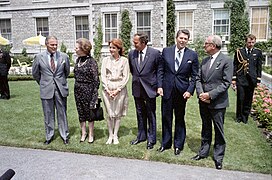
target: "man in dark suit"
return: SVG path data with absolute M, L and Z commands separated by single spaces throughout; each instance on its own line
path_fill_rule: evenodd
M 186 47 L 190 37 L 190 32 L 185 29 L 178 31 L 176 37 L 176 45 L 169 47 L 163 49 L 162 55 L 164 63 L 163 80 L 163 85 L 162 89 L 159 89 L 159 93 L 162 97 L 162 139 L 161 146 L 158 151 L 162 152 L 166 149 L 170 149 L 172 145 L 172 134 L 173 114 L 173 110 L 175 117 L 174 148 L 174 154 L 178 156 L 184 147 L 186 134 L 185 118 L 184 120 L 187 99 L 188 100 L 191 97 L 194 91 L 195 87 L 195 79 L 197 75 L 198 69 L 198 57 L 196 52 Z
M 11 66 L 11 58 L 8 52 L 4 52 L 0 47 L 0 96 L 1 94 L 0 99 L 6 99 L 6 100 L 10 99 L 10 93 L 8 81 L 8 73 Z
M 238 123 L 242 122 L 246 124 L 248 121 L 248 117 L 250 113 L 252 104 L 254 89 L 261 80 L 262 65 L 262 61 L 264 60 L 261 50 L 254 48 L 254 45 L 256 41 L 256 36 L 250 34 L 245 37 L 245 47 L 237 50 L 234 57 L 234 63 L 233 82 L 232 80 L 233 87 L 237 87 L 237 95 L 236 116 L 236 120 Z
M 68 135 L 69 135 L 67 117 L 67 97 L 69 93 L 68 88 L 67 78 L 70 72 L 70 66 L 69 59 L 68 55 L 57 51 L 58 42 L 56 36 L 48 36 L 45 41 L 45 43 L 47 50 L 35 56 L 32 68 L 32 73 L 34 78 L 40 86 L 40 98 L 41 98 L 44 115 L 44 119 L 46 134 L 46 141 L 43 143 L 47 145 L 53 140 L 55 123 L 55 108 L 57 112 L 57 116 L 59 132 L 63 140 L 64 144 L 69 144 Z
M 157 91 L 159 87 L 162 87 L 162 81 L 161 77 L 162 69 L 162 60 L 161 55 L 159 51 L 147 46 L 148 39 L 147 35 L 138 33 L 134 35 L 133 42 L 136 50 L 131 50 L 128 57 L 129 61 L 130 71 L 132 75 L 132 93 L 134 97 L 136 109 L 138 126 L 138 131 L 137 138 L 130 143 L 134 145 L 147 140 L 147 149 L 153 149 L 153 147 L 156 143 L 156 103 Z
M 194 160 L 199 160 L 208 157 L 211 144 L 212 140 L 212 122 L 214 125 L 215 137 L 213 158 L 214 160 L 216 169 L 222 169 L 222 163 L 224 155 L 226 144 L 224 133 L 224 119 L 226 108 L 229 104 L 228 95 L 228 89 L 231 83 L 232 77 L 233 68 L 233 64 L 232 60 L 222 53 L 220 50 L 222 46 L 222 41 L 220 37 L 216 35 L 212 35 L 207 38 L 204 46 L 205 50 L 210 56 L 204 59 L 201 64 L 198 75 L 196 79 L 196 90 L 199 100 L 199 104 L 200 114 L 202 121 L 201 143 L 201 147 L 197 155 L 192 158 Z

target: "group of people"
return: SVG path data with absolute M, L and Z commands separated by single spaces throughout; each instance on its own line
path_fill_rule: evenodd
M 228 87 L 237 81 L 237 122 L 242 121 L 246 123 L 252 104 L 244 100 L 249 96 L 253 96 L 253 91 L 261 76 L 262 55 L 260 50 L 253 47 L 257 37 L 250 35 L 246 37 L 246 48 L 238 49 L 233 61 L 219 50 L 222 48 L 222 39 L 216 35 L 207 36 L 203 47 L 208 55 L 199 66 L 198 54 L 193 50 L 188 48 L 187 44 L 190 38 L 190 32 L 184 28 L 176 33 L 176 44 L 160 51 L 148 46 L 148 36 L 137 32 L 133 37 L 134 49 L 129 52 L 128 59 L 124 55 L 124 48 L 121 39 L 112 39 L 109 43 L 109 56 L 103 58 L 101 69 L 102 97 L 107 114 L 108 136 L 107 144 L 119 144 L 118 135 L 121 119 L 127 114 L 128 106 L 128 95 L 127 86 L 130 72 L 132 76 L 132 89 L 136 110 L 138 131 L 136 138 L 131 141 L 131 146 L 147 141 L 146 148 L 153 149 L 157 141 L 156 132 L 156 98 L 161 95 L 162 101 L 161 105 L 162 119 L 162 138 L 161 145 L 157 151 L 161 153 L 171 148 L 173 143 L 174 155 L 180 155 L 184 147 L 186 136 L 185 114 L 187 101 L 193 94 L 195 89 L 199 102 L 200 115 L 202 120 L 201 145 L 199 152 L 192 159 L 197 161 L 208 157 L 212 140 L 212 124 L 214 124 L 215 137 L 213 158 L 216 169 L 221 169 L 226 146 L 224 131 L 224 120 L 226 108 L 229 104 L 228 95 Z M 47 50 L 35 56 L 32 70 L 33 76 L 40 86 L 40 95 L 43 109 L 46 134 L 45 144 L 50 144 L 54 136 L 55 112 L 56 108 L 59 131 L 65 145 L 69 143 L 69 134 L 67 118 L 67 100 L 68 92 L 67 78 L 70 72 L 69 57 L 65 54 L 57 51 L 58 42 L 56 36 L 48 36 L 45 41 Z M 78 57 L 75 64 L 74 71 L 75 82 L 74 93 L 81 130 L 80 142 L 84 142 L 88 138 L 89 143 L 94 143 L 94 120 L 91 116 L 92 110 L 96 108 L 98 101 L 99 87 L 100 83 L 98 65 L 96 61 L 90 54 L 92 46 L 89 40 L 81 38 L 76 41 L 75 50 Z M 173 119 L 175 119 L 174 126 L 174 138 L 172 131 Z M 247 49 L 251 49 L 251 54 L 245 54 Z M 88 133 L 85 127 L 88 120 Z

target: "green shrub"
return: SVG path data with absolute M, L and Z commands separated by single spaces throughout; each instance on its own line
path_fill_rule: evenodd
M 271 66 L 263 66 L 262 69 L 265 73 L 272 75 L 272 70 Z
M 22 55 L 15 55 L 13 58 L 13 66 L 19 66 L 18 61 L 19 59 L 20 63 L 24 63 L 23 62 L 30 66 L 32 66 L 33 58 L 34 57 L 30 57 Z

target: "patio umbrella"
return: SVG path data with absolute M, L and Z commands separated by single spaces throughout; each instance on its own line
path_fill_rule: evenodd
M 9 40 L 5 38 L 0 35 L 0 45 L 6 45 L 10 44 L 10 41 Z
M 41 35 L 41 33 L 37 36 L 31 37 L 24 40 L 23 39 L 23 44 L 28 45 L 38 45 L 42 46 L 45 45 L 45 37 Z

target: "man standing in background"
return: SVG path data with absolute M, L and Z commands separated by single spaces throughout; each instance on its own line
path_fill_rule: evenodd
M 6 100 L 10 99 L 10 93 L 8 81 L 8 73 L 11 66 L 11 58 L 8 52 L 4 52 L 0 47 L 0 96 L 1 94 L 0 99 L 6 99 Z

